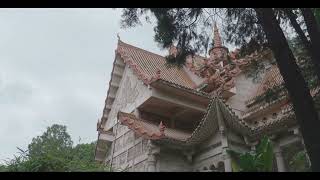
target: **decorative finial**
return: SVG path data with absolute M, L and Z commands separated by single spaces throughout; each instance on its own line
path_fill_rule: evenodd
M 165 126 L 162 121 L 161 121 L 159 125 L 159 129 L 162 136 L 163 134 L 164 136 Z
M 161 72 L 162 71 L 158 68 L 157 67 L 156 75 L 159 79 L 160 78 Z
M 120 40 L 120 37 L 118 32 L 117 35 L 118 40 Z
M 214 34 L 214 38 L 213 36 L 214 40 L 214 47 L 221 47 L 222 45 L 221 36 L 220 38 L 219 30 L 218 30 L 216 22 L 214 22 L 214 29 L 213 30 Z
M 171 45 L 169 49 L 169 55 L 173 55 L 172 56 L 176 57 L 176 56 L 178 52 L 177 47 L 172 44 Z

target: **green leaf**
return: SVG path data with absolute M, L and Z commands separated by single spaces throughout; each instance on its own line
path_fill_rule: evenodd
M 233 173 L 234 172 L 240 172 L 241 170 L 241 169 L 238 163 L 233 159 L 231 159 L 231 164 Z
M 253 155 L 249 153 L 245 153 L 241 155 L 240 154 L 239 165 L 243 171 L 248 172 L 253 172 L 257 171 L 255 165 L 255 159 Z

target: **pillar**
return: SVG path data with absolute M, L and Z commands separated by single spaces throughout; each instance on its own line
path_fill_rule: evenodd
M 278 172 L 284 172 L 286 171 L 284 157 L 283 157 L 281 149 L 279 145 L 275 145 L 274 148 L 274 152 L 276 160 Z
M 223 150 L 223 155 L 222 155 L 224 163 L 225 171 L 226 172 L 232 172 L 231 158 L 227 152 L 226 153 L 226 149 Z
M 229 154 L 227 152 L 228 146 L 229 148 L 228 141 L 227 137 L 225 133 L 226 133 L 224 129 L 221 129 L 220 131 L 221 135 L 222 139 L 221 137 L 222 149 L 222 158 L 224 162 L 225 172 L 232 172 L 231 158 Z
M 157 146 L 153 144 L 151 140 L 149 140 L 148 145 L 148 150 L 147 167 L 147 172 L 156 172 L 156 168 L 157 158 L 156 156 L 160 153 L 160 148 Z
M 150 154 L 148 155 L 147 164 L 147 172 L 155 172 L 156 170 L 156 159 L 155 154 Z

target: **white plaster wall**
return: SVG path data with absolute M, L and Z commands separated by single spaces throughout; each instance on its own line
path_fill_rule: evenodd
M 197 85 L 202 84 L 205 79 L 200 77 L 196 75 L 192 72 L 186 67 L 184 66 L 183 68 L 184 70 L 193 82 Z
M 241 115 L 242 112 L 240 111 L 244 111 L 247 109 L 245 105 L 245 101 L 249 99 L 257 90 L 257 87 L 258 89 L 260 83 L 254 83 L 252 79 L 253 78 L 247 78 L 245 74 L 244 73 L 240 73 L 235 79 L 236 94 L 234 96 L 230 97 L 226 103 L 232 107 L 234 111 L 237 115 Z
M 121 154 L 125 153 L 126 155 L 125 162 L 120 164 L 121 163 L 115 163 L 114 168 L 119 168 L 123 169 L 128 168 L 132 171 L 141 171 L 144 169 L 145 165 L 144 165 L 147 158 L 147 147 L 145 142 L 143 142 L 143 138 L 135 136 L 132 130 L 128 130 L 126 133 L 121 135 L 118 139 L 123 137 L 127 137 L 123 139 L 123 146 L 120 147 L 122 148 L 115 148 L 114 152 L 112 156 L 113 162 L 117 161 L 116 158 Z M 133 151 L 133 158 L 129 158 L 129 152 L 132 148 L 131 154 Z M 139 147 L 139 153 L 138 155 L 136 147 Z M 133 139 L 130 141 L 128 141 L 128 137 L 129 138 Z M 127 135 L 127 134 L 131 135 L 130 137 L 125 135 Z M 136 146 L 140 144 L 142 145 L 140 146 Z M 131 137 L 133 136 L 134 138 Z
M 218 167 L 218 163 L 222 161 L 223 163 L 222 154 L 220 153 L 214 156 L 204 159 L 200 161 L 197 161 L 195 164 L 194 162 L 193 171 L 203 171 L 205 167 L 208 169 L 210 169 L 210 167 L 212 164 L 216 167 Z
M 206 141 L 202 143 L 200 147 L 202 148 L 207 147 L 211 145 L 216 144 L 219 142 L 221 142 L 221 134 L 217 132 L 207 140 Z
M 121 80 L 120 85 L 118 90 L 108 118 L 108 120 L 105 126 L 105 129 L 109 129 L 117 123 L 117 115 L 118 111 L 122 111 L 125 112 L 130 113 L 137 107 L 147 99 L 151 96 L 151 91 L 147 86 L 142 83 L 142 81 L 137 78 L 132 69 L 127 66 L 126 66 Z
M 261 78 L 259 82 L 254 82 L 253 78 L 250 78 L 246 76 L 246 72 L 243 72 L 238 75 L 235 79 L 236 95 L 235 95 L 228 99 L 227 104 L 231 106 L 237 115 L 241 115 L 242 112 L 247 110 L 246 105 L 245 107 L 245 102 L 255 94 L 265 75 L 268 70 L 269 67 L 271 67 L 271 63 L 272 59 L 265 59 L 260 62 L 261 63 L 265 64 L 264 65 L 265 70 L 260 74 Z
M 245 144 L 245 142 L 242 136 L 241 135 L 236 133 L 231 130 L 228 130 L 227 133 L 228 140 L 236 141 L 236 142 Z
M 158 157 L 158 158 L 157 169 L 161 172 L 188 172 L 192 171 L 192 165 L 188 163 L 188 162 L 185 156 L 180 152 L 178 150 L 176 151 L 171 150 L 171 151 L 162 152 L 162 150 L 160 153 Z
M 219 143 L 221 143 L 221 137 L 220 133 L 216 132 L 213 136 L 206 141 L 200 145 L 198 149 L 196 149 L 196 153 L 194 157 L 194 162 L 196 167 L 197 165 L 197 164 L 208 159 L 212 159 L 213 158 L 222 152 L 222 150 L 221 145 L 216 145 Z

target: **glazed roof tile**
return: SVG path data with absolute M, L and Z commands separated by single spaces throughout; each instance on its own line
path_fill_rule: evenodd
M 123 53 L 123 55 L 133 61 L 134 64 L 138 66 L 138 68 L 146 77 L 147 78 L 151 79 L 152 77 L 156 77 L 158 71 L 160 72 L 160 76 L 159 78 L 188 88 L 194 88 L 195 86 L 194 82 L 191 79 L 188 75 L 183 69 L 184 68 L 172 67 L 168 68 L 166 65 L 166 61 L 165 57 L 158 55 L 142 49 L 123 42 L 119 40 L 118 45 L 118 49 L 117 49 L 120 54 Z

